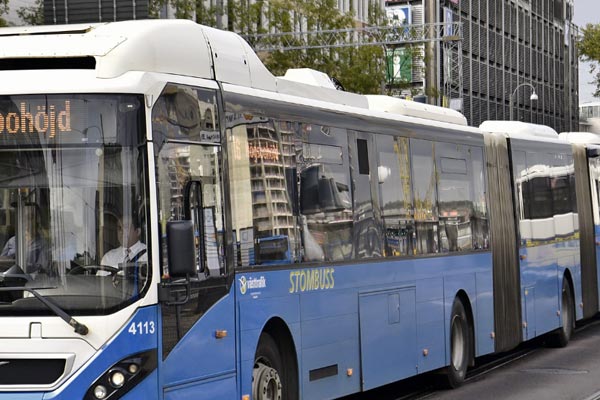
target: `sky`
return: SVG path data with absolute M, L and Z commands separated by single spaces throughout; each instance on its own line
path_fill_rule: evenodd
M 581 28 L 582 28 L 589 23 L 596 24 L 600 23 L 600 0 L 574 0 L 574 15 L 573 22 Z M 594 85 L 590 83 L 593 78 L 589 72 L 589 65 L 585 63 L 580 62 L 579 67 L 579 104 L 592 101 L 600 101 L 599 97 L 594 99 L 593 95 Z

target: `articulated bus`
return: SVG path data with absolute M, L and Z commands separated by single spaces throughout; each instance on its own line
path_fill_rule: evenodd
M 336 90 L 327 76 L 309 69 L 290 70 L 284 77 L 273 77 L 241 37 L 187 21 L 159 20 L 45 27 L 0 29 L 0 337 L 0 400 L 178 399 L 331 399 L 367 390 L 428 371 L 438 371 L 450 387 L 459 386 L 476 357 L 512 349 L 524 341 L 546 334 L 558 346 L 566 346 L 576 322 L 598 313 L 598 274 L 600 147 L 560 139 L 552 129 L 516 122 L 488 122 L 474 128 L 456 111 L 379 96 L 364 96 Z

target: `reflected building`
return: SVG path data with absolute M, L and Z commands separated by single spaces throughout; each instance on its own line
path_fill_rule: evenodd
M 295 174 L 295 156 L 293 148 L 293 141 L 294 133 L 292 124 L 279 122 L 277 128 L 270 123 L 247 126 L 248 147 L 250 164 L 250 170 L 253 216 L 257 245 L 261 248 L 258 253 L 264 258 L 270 251 L 281 252 L 271 247 L 296 247 L 296 223 L 292 208 L 292 200 L 289 193 L 293 190 Z
M 285 259 L 291 262 L 290 250 L 300 246 L 293 209 L 296 180 L 294 141 L 294 125 L 286 122 L 278 122 L 276 127 L 272 121 L 249 117 L 247 121 L 243 116 L 230 116 L 230 145 L 233 149 L 234 156 L 230 163 L 230 172 L 232 204 L 235 215 L 233 229 L 239 253 L 238 260 L 243 265 L 247 265 Z

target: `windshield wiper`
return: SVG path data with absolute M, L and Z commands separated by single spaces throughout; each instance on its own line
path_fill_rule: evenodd
M 88 327 L 84 324 L 81 323 L 76 320 L 60 307 L 55 301 L 45 297 L 38 293 L 37 289 L 53 289 L 53 287 L 36 288 L 36 289 L 18 286 L 19 287 L 0 287 L 0 292 L 11 291 L 26 291 L 30 293 L 43 304 L 72 327 L 73 327 L 75 332 L 83 336 L 87 335 L 89 331 Z

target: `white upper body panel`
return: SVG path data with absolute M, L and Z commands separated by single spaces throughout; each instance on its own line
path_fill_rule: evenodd
M 211 79 L 270 90 L 275 88 L 275 79 L 262 64 L 248 44 L 236 34 L 202 26 L 187 20 L 138 20 L 101 24 L 62 26 L 11 28 L 0 29 L 0 59 L 68 58 L 81 57 L 94 57 L 96 64 L 94 68 L 97 78 L 116 78 L 129 71 L 155 72 Z
M 518 121 L 506 121 L 501 120 L 497 121 L 484 121 L 478 128 L 487 133 L 498 134 L 511 139 L 517 139 L 549 143 L 564 144 L 564 140 L 559 140 L 559 136 L 557 132 L 548 126 Z
M 223 87 L 224 92 L 228 92 L 257 97 L 275 100 L 283 103 L 294 104 L 311 107 L 343 113 L 356 114 L 389 120 L 410 123 L 420 126 L 443 128 L 449 131 L 455 131 L 475 137 L 482 136 L 482 131 L 474 127 L 465 126 L 461 124 L 453 123 L 443 120 L 440 121 L 429 118 L 425 115 L 420 116 L 389 112 L 375 108 L 369 108 L 369 102 L 366 103 L 358 101 L 354 105 L 352 101 L 340 103 L 332 102 L 317 97 L 311 98 L 284 93 L 272 93 L 261 90 L 233 85 L 224 84 Z M 369 96 L 362 96 L 345 92 L 340 92 L 366 100 Z M 433 108 L 440 108 L 442 107 L 429 106 Z
M 589 132 L 562 132 L 558 135 L 560 139 L 568 142 L 574 144 L 600 144 L 600 134 L 593 133 Z
M 387 96 L 377 95 L 366 95 L 369 104 L 369 108 L 373 110 L 379 110 L 385 112 L 409 116 L 426 119 L 430 119 L 464 126 L 468 125 L 465 117 L 460 112 L 447 108 L 439 107 L 421 103 L 399 99 Z

